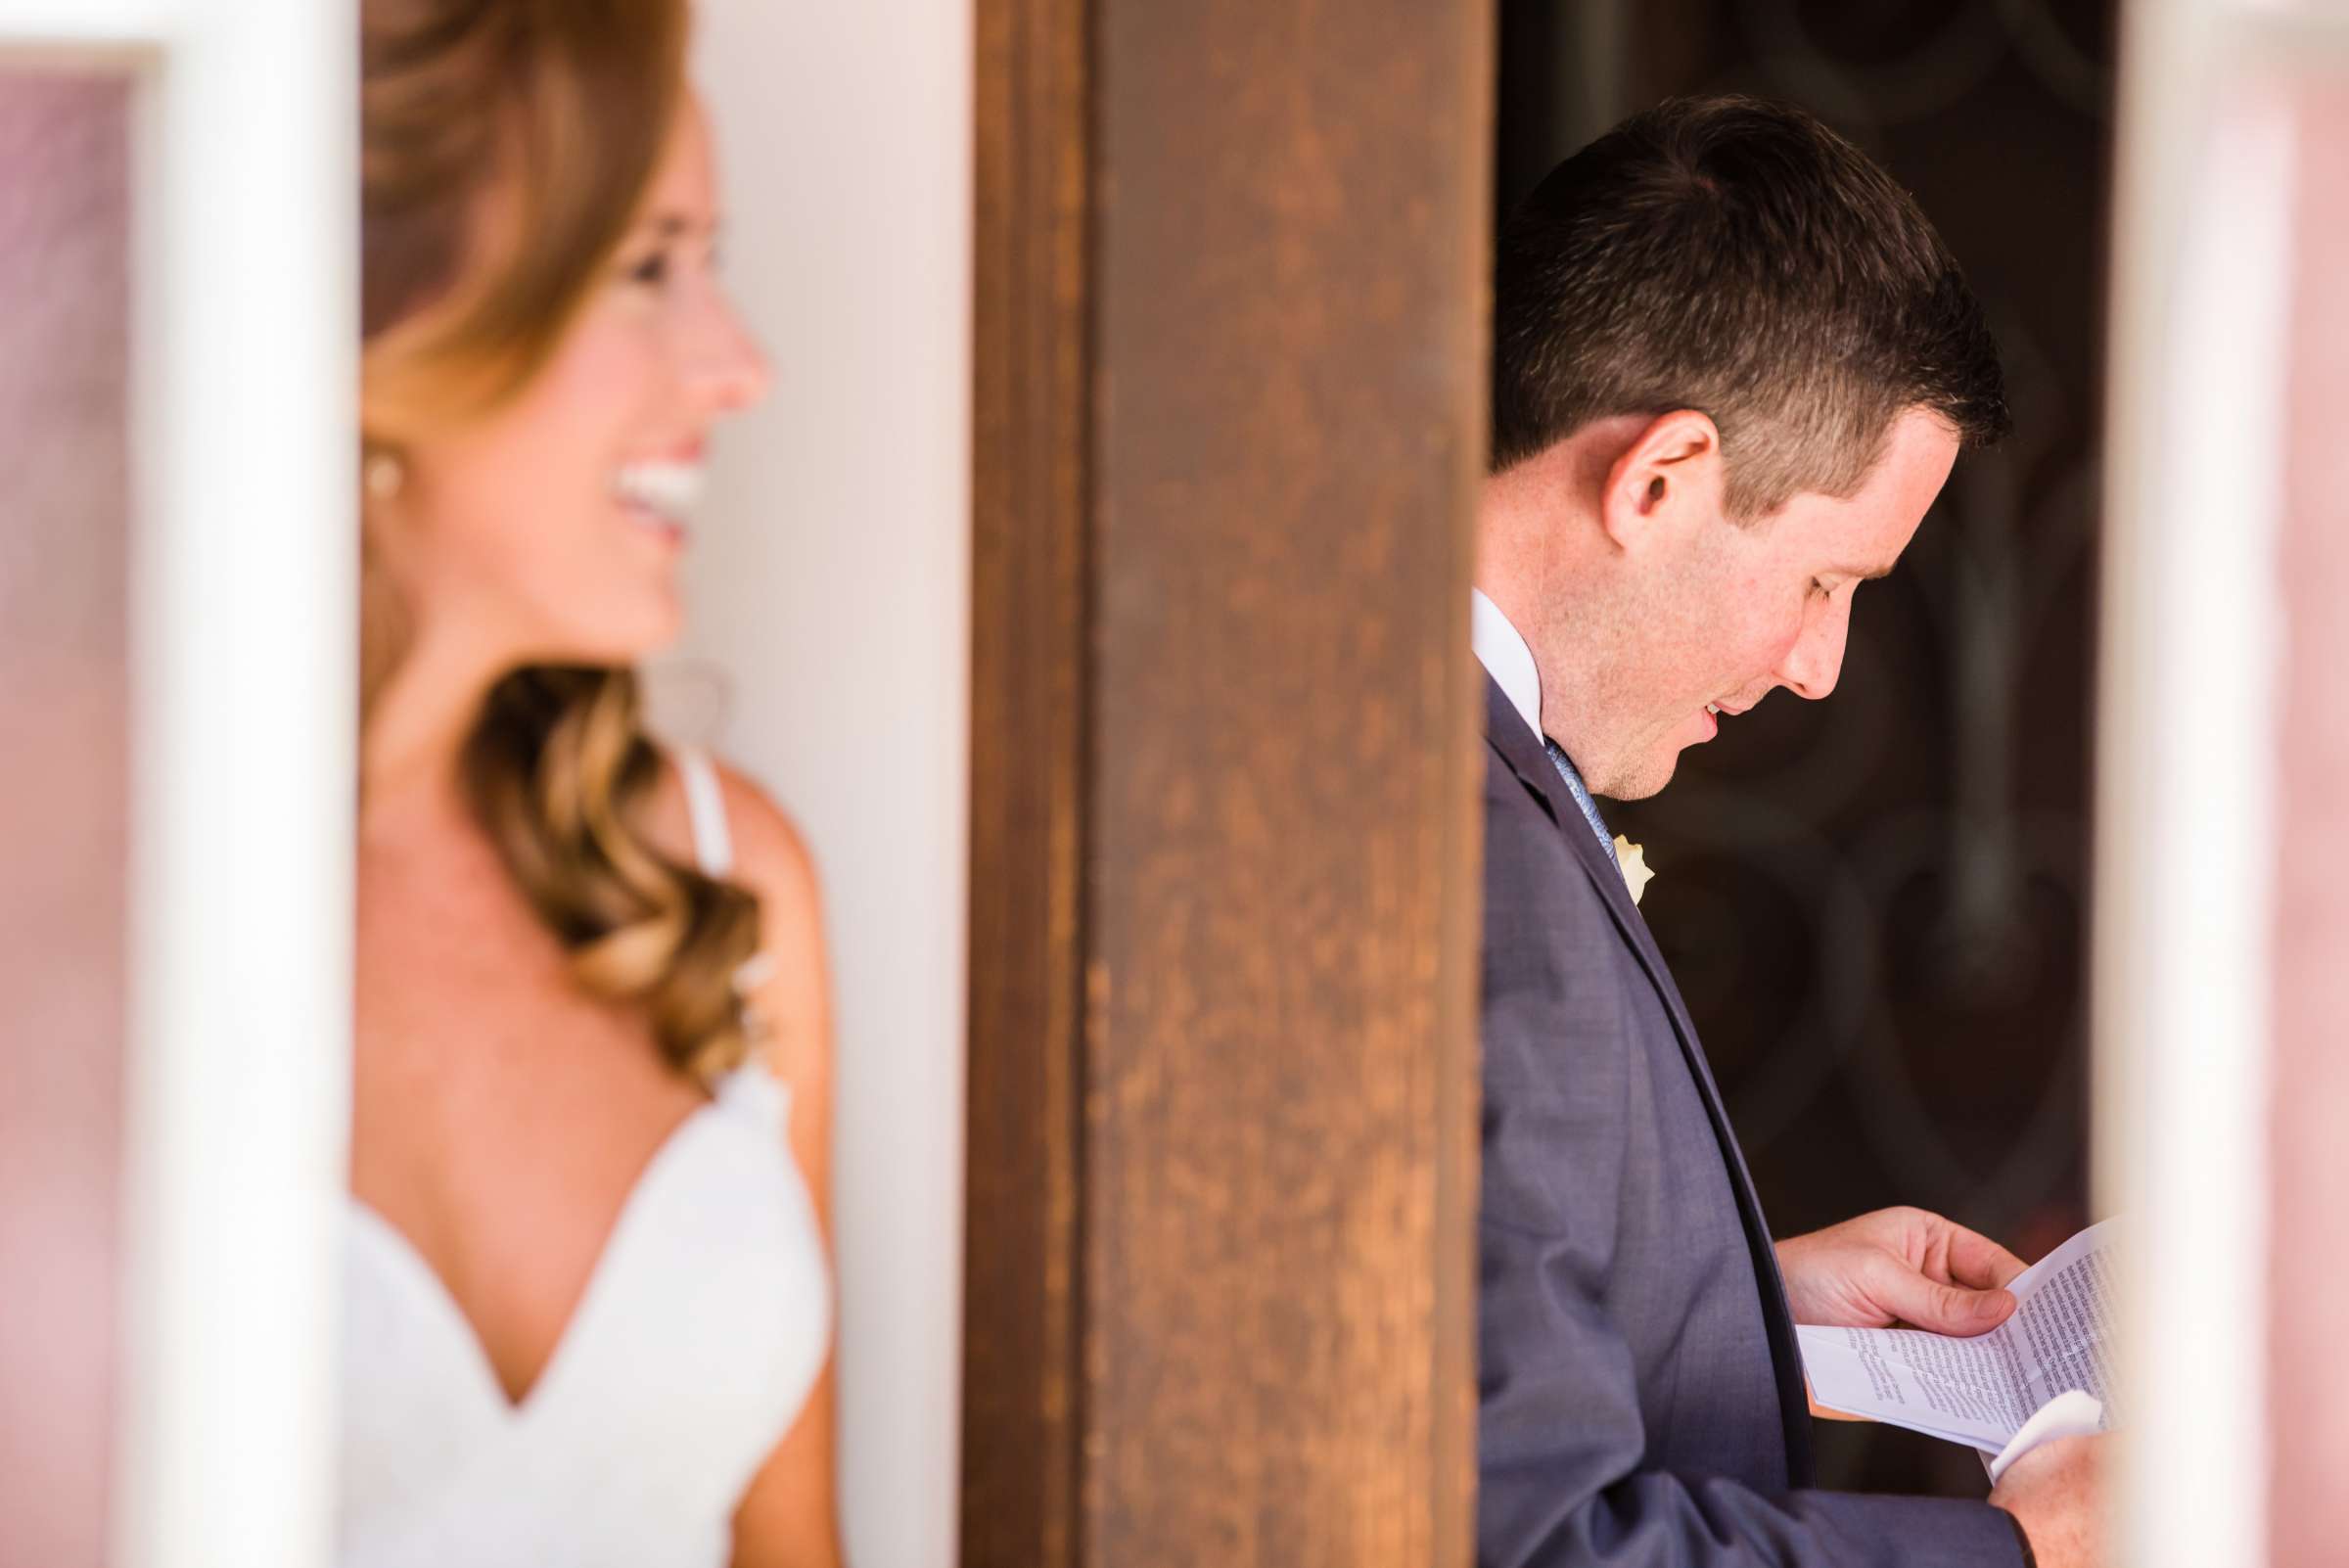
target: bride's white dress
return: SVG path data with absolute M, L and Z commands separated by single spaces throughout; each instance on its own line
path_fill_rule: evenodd
M 719 1568 L 731 1555 L 730 1518 L 754 1473 L 794 1422 L 824 1360 L 831 1326 L 829 1274 L 811 1202 L 785 1139 L 789 1090 L 760 1065 L 733 1072 L 660 1148 L 633 1188 L 552 1358 L 519 1406 L 509 1400 L 470 1325 L 435 1272 L 399 1231 L 352 1198 L 346 1239 L 340 1545 L 345 1568 Z M 714 777 L 705 758 L 680 755 L 702 868 L 723 876 L 732 856 Z

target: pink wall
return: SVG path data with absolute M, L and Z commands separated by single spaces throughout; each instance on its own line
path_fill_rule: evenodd
M 126 215 L 125 92 L 117 82 L 0 71 L 0 1563 L 70 1568 L 103 1560 L 115 1337 L 124 968 L 125 689 L 124 684 Z
M 2274 1562 L 2280 1568 L 2333 1568 L 2349 1539 L 2349 74 L 2327 82 L 2302 84 L 2299 237 L 2287 441 L 2287 504 L 2280 587 L 2289 661 L 2282 693 L 2281 811 L 2279 853 L 2277 1060 L 2275 1064 L 2272 1354 Z

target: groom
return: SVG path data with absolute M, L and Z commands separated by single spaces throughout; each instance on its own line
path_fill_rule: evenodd
M 1738 99 L 1671 102 L 1629 120 L 1557 168 L 1513 215 L 1499 244 L 1495 302 L 1494 462 L 1481 500 L 1474 645 L 1488 679 L 1483 1183 L 1481 1220 L 1479 1561 L 1488 1568 L 1810 1568 L 1885 1564 L 2063 1568 L 2096 1561 L 2094 1441 L 2050 1445 L 2014 1465 L 1988 1502 L 1813 1491 L 1808 1404 L 1792 1324 L 1909 1324 L 1956 1335 L 1986 1332 L 2014 1308 L 2003 1286 L 2023 1265 L 1997 1244 L 1929 1213 L 1887 1210 L 1774 1246 L 1690 1020 L 1638 912 L 1594 797 L 1635 800 L 1665 787 L 1681 754 L 1779 688 L 1823 699 L 1836 683 L 1854 592 L 1892 570 L 1964 447 L 1998 438 L 2006 420 L 1996 349 L 1955 260 L 1908 195 L 1859 152 L 1801 112 Z

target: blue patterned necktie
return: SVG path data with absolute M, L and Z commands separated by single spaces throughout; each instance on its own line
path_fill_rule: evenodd
M 1603 822 L 1593 799 L 1579 772 L 1565 752 L 1553 741 L 1543 736 L 1546 751 L 1556 769 L 1571 794 L 1583 816 L 1593 832 L 1610 862 L 1616 858 L 1613 837 Z

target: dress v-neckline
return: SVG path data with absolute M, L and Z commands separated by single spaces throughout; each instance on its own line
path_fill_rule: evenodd
M 635 1217 L 666 1167 L 673 1164 L 675 1151 L 684 1146 L 689 1134 L 722 1107 L 722 1098 L 714 1096 L 687 1112 L 654 1149 L 624 1196 L 595 1257 L 585 1280 L 546 1357 L 519 1395 L 507 1391 L 484 1337 L 438 1270 L 405 1232 L 354 1192 L 346 1192 L 346 1204 L 360 1233 L 375 1235 L 402 1272 L 410 1277 L 468 1349 L 486 1392 L 509 1421 L 521 1422 L 534 1409 L 564 1364 L 571 1359 L 600 1296 L 606 1293 Z

